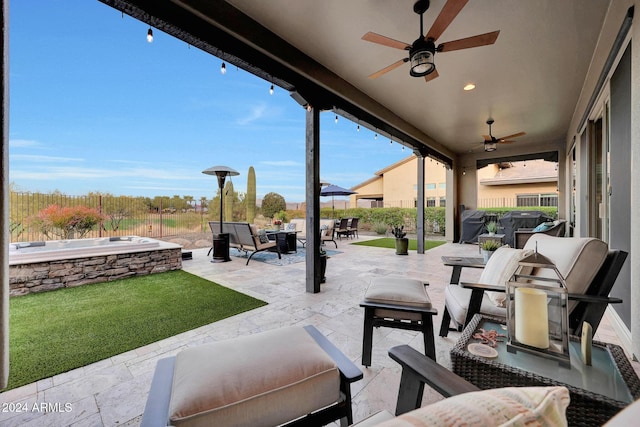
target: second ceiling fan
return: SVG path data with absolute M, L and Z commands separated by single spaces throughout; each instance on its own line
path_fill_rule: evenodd
M 484 150 L 488 152 L 497 150 L 497 143 L 511 143 L 515 142 L 509 139 L 516 138 L 522 136 L 526 134 L 525 132 L 520 132 L 500 138 L 497 138 L 493 136 L 491 131 L 491 127 L 494 122 L 494 120 L 490 118 L 486 122 L 489 126 L 489 135 L 483 135 L 484 139 Z
M 420 15 L 420 36 L 411 45 L 373 32 L 366 33 L 361 39 L 390 47 L 409 51 L 409 57 L 400 60 L 368 76 L 370 78 L 376 78 L 398 67 L 407 62 L 411 64 L 410 75 L 416 77 L 424 77 L 427 82 L 439 76 L 435 67 L 434 58 L 436 52 L 446 52 L 494 44 L 500 31 L 495 31 L 453 41 L 441 43 L 436 47 L 435 42 L 452 22 L 469 0 L 448 0 L 428 32 L 424 36 L 423 23 L 423 15 L 430 6 L 429 0 L 418 0 L 413 7 L 414 12 Z

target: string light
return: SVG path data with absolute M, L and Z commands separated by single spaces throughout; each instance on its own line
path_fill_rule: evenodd
M 404 144 L 402 147 L 402 151 L 406 150 L 405 149 Z
M 274 86 L 275 85 L 271 84 L 269 92 L 271 96 L 272 95 L 274 94 Z
M 226 65 L 223 61 L 221 67 L 220 71 L 222 75 L 226 74 Z
M 361 131 L 360 130 L 360 125 L 357 125 L 357 132 Z
M 147 33 L 147 41 L 150 43 L 154 42 L 153 41 L 153 32 L 150 26 Z
M 466 175 L 466 168 L 463 168 L 462 173 L 463 176 Z
M 338 123 L 338 115 L 336 115 L 335 118 L 335 123 Z
M 374 139 L 377 140 L 378 136 L 377 132 L 376 134 L 375 132 Z
M 390 143 L 391 146 L 393 142 L 390 138 L 389 144 Z

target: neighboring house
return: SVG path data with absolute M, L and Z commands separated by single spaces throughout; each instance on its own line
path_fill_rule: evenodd
M 478 170 L 478 207 L 486 207 L 553 206 L 557 206 L 557 184 L 558 176 L 556 163 L 534 160 L 534 161 L 494 164 Z M 372 178 L 351 188 L 356 194 L 350 196 L 350 207 L 415 207 L 417 203 L 417 157 L 412 155 L 376 172 Z M 446 170 L 441 163 L 431 160 L 425 160 L 425 207 L 446 207 Z
M 558 206 L 558 178 L 557 163 L 539 160 L 531 161 L 493 164 L 478 170 L 478 208 L 497 207 Z

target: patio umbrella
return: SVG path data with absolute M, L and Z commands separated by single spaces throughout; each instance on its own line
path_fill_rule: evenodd
M 321 189 L 320 196 L 332 196 L 332 217 L 335 217 L 334 210 L 335 210 L 334 201 L 334 196 L 346 196 L 354 194 L 358 194 L 356 192 L 346 189 L 336 185 L 331 184 Z

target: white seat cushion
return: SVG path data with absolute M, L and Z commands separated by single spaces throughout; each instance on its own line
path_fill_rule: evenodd
M 472 290 L 460 287 L 462 286 L 450 284 L 445 287 L 445 294 L 446 306 L 452 319 L 456 321 L 457 324 L 463 325 L 467 314 L 467 310 L 471 297 Z M 488 292 L 484 292 L 480 313 L 491 316 L 504 318 L 506 315 L 506 309 L 495 304 L 490 298 Z
M 501 247 L 492 255 L 482 272 L 478 282 L 483 284 L 498 285 L 504 286 L 506 291 L 506 284 L 511 279 L 517 268 L 521 259 L 533 253 L 531 250 L 517 249 L 506 247 Z M 497 306 L 504 307 L 504 302 L 506 298 L 506 294 L 501 292 L 486 292 L 490 300 Z
M 302 327 L 289 327 L 192 348 L 177 353 L 169 412 L 171 424 L 177 427 L 188 426 L 273 426 L 295 419 L 337 402 L 340 397 L 340 374 L 334 362 Z
M 409 307 L 431 308 L 431 302 L 423 282 L 418 280 L 398 277 L 380 277 L 372 279 L 365 295 L 364 301 L 368 302 L 397 305 Z M 421 313 L 394 310 L 380 309 L 376 309 L 374 314 L 378 317 L 400 320 L 407 320 L 418 321 L 422 319 Z

